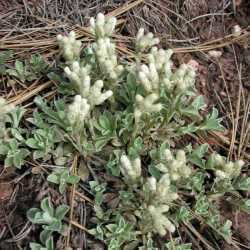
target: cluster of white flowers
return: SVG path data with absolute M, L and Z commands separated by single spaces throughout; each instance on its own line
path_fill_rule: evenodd
M 117 55 L 116 56 L 115 45 L 111 42 L 110 38 L 106 37 L 107 38 L 101 38 L 96 41 L 97 42 L 93 44 L 93 46 L 97 59 L 101 72 L 109 77 L 110 79 L 115 80 L 120 76 L 123 71 L 123 66 L 118 64 Z
M 167 205 L 161 205 L 156 207 L 152 205 L 151 204 L 148 208 L 148 210 L 152 218 L 153 224 L 154 225 L 152 225 L 155 232 L 161 234 L 159 235 L 164 236 L 167 232 L 168 231 L 172 233 L 175 231 L 175 227 L 174 225 L 167 217 L 164 213 L 168 212 L 169 208 L 169 206 Z
M 244 161 L 240 160 L 238 160 L 235 162 L 229 161 L 228 163 L 221 155 L 217 154 L 212 154 L 210 160 L 212 160 L 213 164 L 213 169 L 214 167 L 216 177 L 220 180 L 223 179 L 231 179 L 236 177 L 239 176 L 239 175 L 244 164 Z
M 162 108 L 162 104 L 159 103 L 155 104 L 155 103 L 158 99 L 158 94 L 153 93 L 148 95 L 145 98 L 142 96 L 138 94 L 136 96 L 136 104 L 134 112 L 135 122 L 138 122 L 142 114 L 144 113 L 159 112 Z
M 78 128 L 82 128 L 83 125 L 86 118 L 89 114 L 90 108 L 90 106 L 85 98 L 83 98 L 79 95 L 75 95 L 73 103 L 68 106 L 68 110 L 67 117 L 69 121 L 69 123 L 77 129 Z
M 156 177 L 151 177 L 146 180 L 145 186 L 149 193 L 152 198 L 150 204 L 146 206 L 146 210 L 150 214 L 153 224 L 153 230 L 163 236 L 166 234 L 166 230 L 173 232 L 175 231 L 175 227 L 169 220 L 166 215 L 162 214 L 169 210 L 169 204 L 178 198 L 178 193 L 171 191 L 171 180 L 169 174 L 165 173 L 157 183 Z M 140 183 L 140 178 L 142 173 L 141 166 L 141 162 L 140 158 L 135 158 L 137 159 L 131 160 L 127 155 L 122 155 L 120 159 L 120 164 L 121 162 L 120 168 L 123 175 L 128 183 L 132 183 L 136 184 Z
M 169 85 L 170 89 L 169 89 L 170 91 L 174 90 L 176 94 L 182 93 L 184 92 L 189 88 L 194 86 L 195 82 L 195 78 L 196 74 L 194 69 L 191 65 L 183 64 L 176 70 L 176 72 L 172 75 L 171 80 L 172 84 Z
M 142 52 L 149 48 L 150 48 L 155 45 L 159 43 L 160 41 L 159 39 L 154 37 L 153 33 L 149 32 L 150 33 L 145 34 L 145 32 L 143 28 L 140 28 L 137 34 L 136 39 L 136 51 L 138 52 Z
M 141 175 L 141 162 L 140 158 L 137 158 L 133 160 L 129 159 L 129 157 L 125 155 L 122 155 L 120 160 L 121 164 L 120 168 L 122 173 L 125 178 L 126 179 L 130 182 L 135 182 Z
M 112 96 L 113 92 L 110 90 L 103 92 L 101 92 L 104 84 L 102 80 L 96 80 L 92 87 L 91 84 L 91 79 L 89 74 L 90 68 L 89 66 L 81 67 L 79 63 L 80 62 L 75 61 L 74 63 L 73 61 L 71 68 L 67 67 L 64 70 L 67 76 L 70 80 L 72 84 L 74 84 L 79 94 L 84 98 L 86 98 L 91 107 L 102 104 L 105 100 Z
M 97 38 L 110 37 L 113 33 L 114 32 L 117 21 L 118 20 L 114 17 L 105 17 L 102 13 L 98 13 L 96 19 L 92 17 L 90 20 L 90 30 L 93 35 Z
M 111 41 L 110 37 L 115 30 L 115 26 L 117 21 L 115 17 L 106 17 L 102 14 L 100 12 L 97 16 L 96 20 L 93 18 L 90 19 L 90 30 L 95 37 L 96 42 L 93 45 L 94 50 L 101 72 L 113 80 L 117 80 L 121 74 L 123 70 L 123 66 L 118 64 L 118 62 L 115 48 L 115 44 Z
M 171 181 L 170 177 L 168 173 L 165 173 L 160 179 L 157 183 L 157 179 L 156 181 L 155 177 L 152 177 L 148 178 L 146 185 L 147 185 L 152 195 L 153 198 L 154 196 L 154 202 L 159 203 L 169 203 L 177 199 L 178 198 L 178 194 L 172 191 L 171 190 Z
M 71 62 L 79 58 L 80 54 L 81 46 L 81 42 L 77 40 L 76 39 L 76 35 L 74 31 L 69 32 L 69 36 L 63 36 L 59 34 L 57 37 L 57 40 L 60 48 L 63 54 L 64 59 L 68 62 Z
M 147 93 L 155 92 L 158 93 L 161 86 L 165 86 L 167 89 L 171 83 L 171 79 L 172 73 L 171 69 L 172 65 L 172 61 L 170 60 L 171 54 L 172 56 L 173 51 L 169 49 L 169 50 L 158 49 L 157 47 L 153 47 L 147 57 L 149 65 L 150 66 L 148 66 L 144 64 L 139 67 L 138 72 L 138 79 L 139 83 L 143 85 L 144 88 Z
M 91 67 L 89 64 L 82 66 L 79 61 L 81 45 L 81 42 L 76 40 L 76 36 L 73 31 L 67 36 L 58 35 L 57 39 L 64 58 L 69 66 L 65 67 L 64 71 L 78 94 L 75 98 L 73 103 L 69 107 L 69 112 L 68 116 L 70 123 L 79 126 L 81 121 L 83 122 L 90 109 L 97 105 L 101 104 L 113 95 L 112 90 L 102 91 L 104 84 L 103 80 L 97 80 L 92 84 L 90 75 Z M 98 14 L 96 22 L 93 18 L 90 20 L 91 30 L 95 36 L 96 42 L 94 45 L 96 56 L 100 64 L 101 70 L 106 72 L 111 78 L 117 78 L 121 71 L 122 71 L 121 66 L 117 65 L 117 60 L 115 52 L 115 46 L 110 41 L 108 37 L 111 35 L 114 30 L 116 22 L 116 18 L 110 18 L 106 19 L 103 14 Z
M 175 200 L 178 199 L 178 194 L 175 192 L 171 191 L 171 190 L 170 186 L 171 182 L 169 175 L 167 173 L 162 176 L 158 182 L 157 181 L 154 176 L 149 178 L 148 179 L 146 184 L 151 194 L 152 200 L 152 204 L 149 205 L 147 209 L 149 213 L 150 213 L 152 218 L 154 231 L 159 233 L 162 236 L 166 234 L 166 230 L 167 230 L 171 233 L 175 231 L 175 226 L 171 223 L 167 217 L 167 215 L 163 214 L 169 210 L 169 204 Z
M 175 158 L 172 153 L 169 149 L 166 149 L 164 152 L 165 161 L 166 162 L 157 164 L 156 167 L 161 171 L 165 173 L 168 173 L 171 179 L 171 180 L 176 181 L 180 179 L 181 178 L 187 178 L 189 177 L 191 173 L 191 169 L 190 166 L 187 165 L 185 151 L 181 150 L 178 150 Z
M 153 37 L 152 32 L 144 36 L 144 31 L 142 28 L 138 33 L 136 41 L 136 47 L 138 52 L 144 51 L 146 49 L 152 47 L 150 51 L 146 56 L 146 64 L 137 63 L 136 67 L 130 69 L 134 72 L 138 83 L 142 85 L 145 91 L 146 96 L 144 99 L 146 100 L 148 96 L 154 93 L 154 97 L 159 96 L 161 88 L 165 88 L 167 92 L 176 95 L 186 92 L 188 88 L 193 87 L 195 82 L 195 69 L 191 66 L 186 64 L 182 64 L 175 72 L 172 72 L 172 67 L 173 63 L 170 59 L 173 53 L 171 49 L 166 50 L 156 48 L 158 47 L 153 46 L 159 42 L 159 40 Z M 159 112 L 159 104 L 157 109 L 146 110 L 138 101 L 135 107 L 135 115 L 136 119 L 140 117 L 143 112 Z M 140 96 L 138 100 L 143 100 Z M 157 100 L 155 98 L 154 102 Z

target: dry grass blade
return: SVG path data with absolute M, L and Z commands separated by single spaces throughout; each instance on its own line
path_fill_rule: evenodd
M 25 90 L 20 94 L 14 97 L 9 99 L 8 102 L 9 103 L 11 103 L 15 105 L 19 105 L 36 95 L 43 90 L 51 86 L 53 82 L 49 81 L 41 85 L 36 86 L 32 89 L 28 91 L 26 90 Z

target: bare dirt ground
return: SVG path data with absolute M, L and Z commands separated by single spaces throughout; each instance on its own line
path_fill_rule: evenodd
M 182 0 L 178 1 L 156 0 L 133 1 L 119 0 L 81 0 L 19 0 L 0 0 L 0 50 L 13 50 L 16 58 L 26 58 L 32 53 L 41 53 L 53 66 L 53 59 L 57 52 L 55 36 L 59 33 L 66 33 L 72 29 L 76 31 L 79 37 L 87 44 L 91 39 L 86 29 L 90 17 L 94 16 L 99 12 L 117 16 L 119 20 L 118 30 L 119 34 L 116 38 L 119 42 L 119 50 L 125 59 L 132 53 L 130 43 L 140 26 L 153 32 L 160 37 L 162 46 L 168 48 L 173 48 L 175 52 L 174 59 L 176 64 L 193 60 L 198 64 L 197 88 L 204 96 L 209 107 L 216 105 L 223 119 L 223 124 L 226 128 L 226 132 L 210 134 L 206 137 L 202 136 L 196 138 L 196 143 L 208 142 L 212 148 L 227 155 L 231 159 L 241 158 L 248 163 L 250 159 L 249 143 L 250 135 L 249 119 L 250 103 L 250 0 Z M 3 166 L 0 165 L 0 249 L 26 249 L 27 244 L 33 236 L 30 232 L 32 227 L 26 217 L 26 211 L 49 192 L 57 204 L 61 198 L 49 188 L 47 183 L 42 175 L 31 175 L 29 170 L 15 172 L 11 171 L 2 171 Z M 55 86 L 45 77 L 27 86 L 17 85 L 13 86 L 4 81 L 0 85 L 0 96 L 7 96 L 13 103 L 31 106 L 34 95 L 43 94 L 50 98 L 55 95 Z M 229 204 L 223 200 L 220 208 L 224 211 L 225 217 L 233 221 L 234 238 L 237 243 L 238 248 L 220 242 L 221 249 L 245 249 L 250 249 L 250 220 L 249 215 L 231 210 Z M 85 201 L 76 205 L 75 215 L 81 225 L 86 225 L 91 208 Z M 76 225 L 71 236 L 72 246 L 85 246 L 86 234 Z M 104 249 L 102 245 L 96 242 L 91 242 L 93 249 Z M 57 249 L 62 249 L 59 241 Z

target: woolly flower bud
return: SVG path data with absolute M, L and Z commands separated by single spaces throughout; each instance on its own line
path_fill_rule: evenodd
M 101 90 L 102 92 L 103 85 L 103 81 L 101 80 L 97 80 L 91 88 L 90 95 L 89 93 L 88 99 L 91 106 L 99 105 L 101 104 L 113 95 L 113 92 L 110 90 L 107 91 L 102 93 Z
M 78 58 L 79 58 L 81 46 L 81 42 L 76 40 L 76 36 L 74 31 L 69 32 L 69 36 L 63 36 L 59 34 L 57 37 L 57 40 L 59 44 L 60 49 L 62 50 L 63 56 L 66 61 L 70 62 Z
M 122 155 L 120 160 L 121 164 L 121 171 L 124 177 L 129 180 L 132 181 L 136 181 L 141 175 L 141 163 L 140 158 L 136 158 L 135 160 L 130 160 L 127 155 Z
M 150 93 L 151 92 L 159 89 L 160 85 L 159 81 L 160 81 L 159 75 L 156 69 L 155 64 L 151 63 L 150 62 L 149 67 L 147 65 L 143 64 L 140 69 L 138 73 L 138 79 L 139 81 L 143 86 L 146 91 Z
M 226 162 L 226 161 L 221 155 L 217 154 L 212 154 L 210 158 L 210 162 L 211 166 L 210 167 L 214 169 L 216 177 L 219 179 L 217 180 L 226 179 L 231 179 L 236 177 L 239 175 L 244 164 L 244 161 L 240 160 L 233 162 L 232 161 Z
M 195 76 L 196 76 L 194 68 L 191 66 L 186 64 L 182 64 L 176 71 L 172 76 L 171 79 L 172 82 L 175 87 L 176 94 L 182 93 L 186 91 L 189 88 L 193 86 L 194 86 L 195 80 Z
M 170 207 L 166 205 L 162 205 L 158 207 L 157 207 L 150 205 L 148 208 L 148 210 L 152 218 L 153 223 L 153 227 L 155 232 L 160 234 L 160 236 L 164 236 L 167 232 L 168 230 L 171 234 L 172 233 L 175 231 L 175 226 L 170 221 L 164 213 L 168 212 L 169 208 Z
M 170 190 L 170 184 L 171 182 L 170 177 L 168 173 L 165 173 L 160 179 L 157 184 L 156 193 L 156 199 L 163 203 L 164 202 L 171 202 L 177 199 L 178 199 L 178 194 Z
M 69 121 L 71 125 L 76 127 L 79 128 L 83 126 L 85 120 L 89 113 L 90 107 L 90 105 L 88 104 L 86 99 L 81 97 L 80 95 L 76 95 L 72 104 L 69 105 L 68 110 L 67 116 Z
M 0 119 L 1 121 L 1 117 L 6 114 L 10 112 L 10 111 L 14 109 L 14 105 L 12 104 L 7 104 L 6 100 L 4 98 L 0 97 Z
M 109 38 L 101 38 L 97 40 L 97 41 L 93 46 L 97 59 L 98 60 L 100 69 L 104 74 L 108 75 L 111 79 L 115 80 L 119 77 L 123 70 L 123 66 L 122 65 L 118 65 L 118 62 L 115 49 L 115 45 L 113 44 Z
M 191 175 L 191 171 L 190 167 L 186 164 L 186 156 L 184 151 L 182 150 L 178 150 L 175 158 L 169 149 L 164 150 L 164 154 L 165 162 L 157 165 L 156 166 L 159 170 L 165 173 L 169 173 L 170 177 L 171 180 L 176 181 L 180 179 L 181 178 L 187 178 Z
M 170 59 L 173 53 L 174 52 L 170 49 L 167 50 L 159 49 L 159 51 L 157 47 L 152 47 L 152 48 L 149 54 L 148 55 L 148 59 L 149 63 L 150 63 L 154 64 L 157 70 L 161 70 L 163 69 L 165 65 L 172 65 L 172 63 Z
M 101 13 L 99 13 L 96 18 L 96 20 L 93 18 L 90 19 L 90 30 L 93 35 L 98 39 L 98 38 L 109 37 L 111 36 L 115 29 L 116 24 L 117 20 L 115 17 L 106 17 Z
M 78 91 L 78 92 L 82 97 L 86 98 L 91 107 L 102 104 L 106 100 L 113 95 L 113 91 L 109 90 L 105 92 L 101 92 L 104 84 L 102 80 L 98 80 L 93 84 L 95 85 L 91 86 L 91 79 L 89 73 L 90 68 L 88 65 L 84 67 L 80 67 L 79 63 L 77 62 L 73 62 L 71 68 L 67 67 L 64 70 L 67 76 Z
M 81 96 L 86 98 L 89 95 L 90 91 L 90 82 L 91 80 L 89 74 L 89 68 L 88 66 L 84 67 L 80 67 L 79 62 L 75 61 L 72 63 L 71 70 L 69 67 L 65 67 L 64 70 L 64 71 L 66 75 L 77 90 L 78 92 Z
M 147 179 L 147 185 L 149 189 L 151 192 L 155 192 L 157 187 L 157 181 L 155 177 L 151 177 Z
M 151 47 L 159 43 L 160 42 L 158 38 L 154 38 L 154 37 L 152 33 L 144 34 L 145 33 L 143 28 L 140 28 L 137 34 L 136 39 L 136 49 L 138 52 L 142 52 Z
M 154 104 L 157 100 L 159 98 L 157 94 L 153 93 L 144 98 L 144 97 L 140 95 L 136 95 L 136 106 L 134 114 L 136 122 L 137 121 L 138 121 L 143 113 L 159 112 L 162 108 L 162 104 Z

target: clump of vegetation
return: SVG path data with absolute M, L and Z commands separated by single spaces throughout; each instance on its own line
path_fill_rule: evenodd
M 20 167 L 25 164 L 25 159 L 40 160 L 57 165 L 46 180 L 59 185 L 59 193 L 64 193 L 68 184 L 76 184 L 81 180 L 69 166 L 75 156 L 85 161 L 96 155 L 104 160 L 105 164 L 96 171 L 105 172 L 120 178 L 122 184 L 117 187 L 112 187 L 98 179 L 98 172 L 89 183 L 90 189 L 95 196 L 94 215 L 96 224 L 90 224 L 88 233 L 105 243 L 108 249 L 191 249 L 189 242 L 182 242 L 178 236 L 178 228 L 182 225 L 191 225 L 193 221 L 208 226 L 215 238 L 222 238 L 231 243 L 231 222 L 222 220 L 217 200 L 225 194 L 236 193 L 239 207 L 250 212 L 249 200 L 242 197 L 241 190 L 250 190 L 250 179 L 242 174 L 244 162 L 240 160 L 233 162 L 216 153 L 210 154 L 206 143 L 195 148 L 190 144 L 184 147 L 179 143 L 183 136 L 212 131 L 224 131 L 216 109 L 204 116 L 205 103 L 203 97 L 198 94 L 195 88 L 195 69 L 190 65 L 184 63 L 174 70 L 171 58 L 173 51 L 158 48 L 159 39 L 154 37 L 152 33 L 145 34 L 144 30 L 140 29 L 135 40 L 135 59 L 130 63 L 118 56 L 112 36 L 117 20 L 98 14 L 96 19 L 90 19 L 90 30 L 96 40 L 88 48 L 82 49 L 81 43 L 73 31 L 67 36 L 58 35 L 57 39 L 63 59 L 59 66 L 64 74 L 49 73 L 49 77 L 62 83 L 59 87 L 60 97 L 49 103 L 39 96 L 34 100 L 37 107 L 32 118 L 25 119 L 33 126 L 32 132 L 21 128 L 19 123 L 24 113 L 23 109 L 13 107 L 0 98 L 1 125 L 0 136 L 0 155 L 5 161 L 5 167 L 12 166 Z M 69 208 L 65 204 L 53 209 L 48 197 L 41 202 L 41 210 L 33 207 L 27 214 L 30 221 L 35 224 L 42 224 L 43 230 L 40 236 L 41 243 L 30 243 L 31 249 L 53 249 L 54 244 L 52 236 L 55 232 L 63 234 L 65 229 L 62 221 Z M 111 206 L 103 199 L 107 188 L 116 194 L 116 205 Z M 27 75 L 18 70 L 21 75 L 5 71 L 23 80 Z M 169 242 L 154 240 L 170 234 Z

